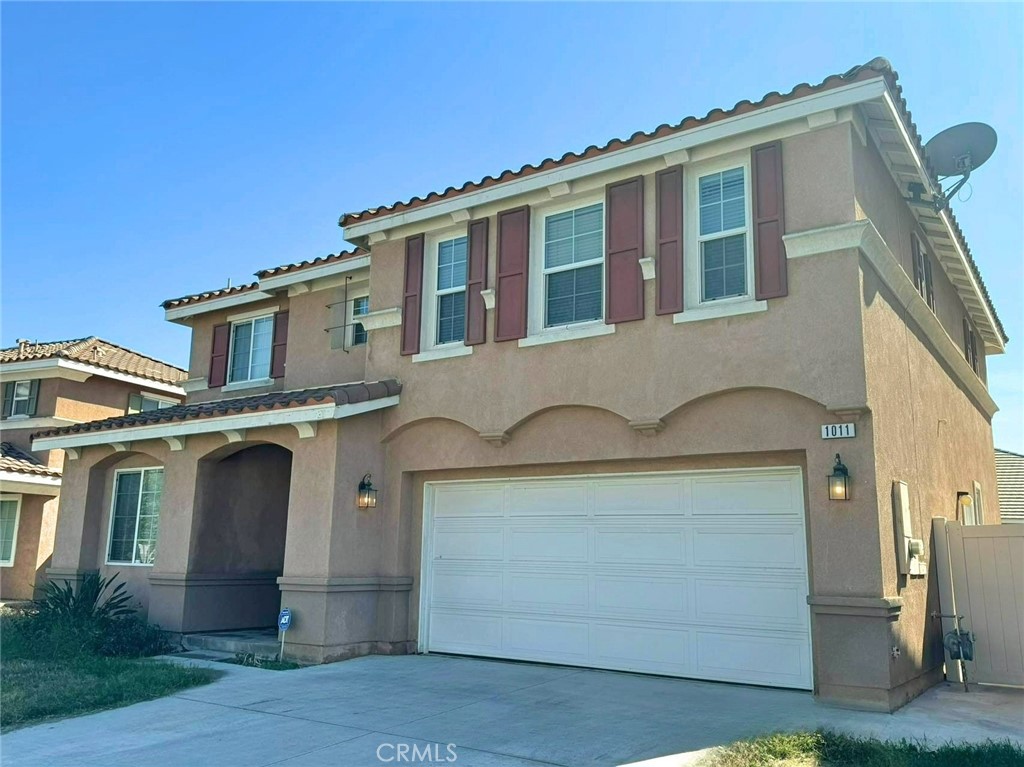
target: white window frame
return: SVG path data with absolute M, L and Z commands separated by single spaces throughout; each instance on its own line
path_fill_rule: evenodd
M 979 482 L 973 480 L 973 489 L 974 524 L 979 525 L 985 524 L 985 506 L 983 490 Z
M 227 363 L 227 382 L 224 389 L 236 384 L 240 388 L 272 383 L 273 379 L 269 374 L 262 378 L 251 378 L 237 379 L 233 378 L 233 360 L 235 344 L 235 332 L 237 327 L 247 324 L 254 326 L 256 321 L 263 319 L 270 319 L 272 327 L 271 334 L 271 370 L 273 363 L 273 337 L 274 313 L 261 313 L 251 317 L 231 321 L 229 331 L 229 343 Z M 250 356 L 249 371 L 250 377 L 252 370 L 252 344 L 255 337 L 254 331 L 250 336 Z
M 607 205 L 605 196 L 603 192 L 577 196 L 559 203 L 531 208 L 531 226 L 529 268 L 530 272 L 529 279 L 528 336 L 550 336 L 552 340 L 569 340 L 614 332 L 614 325 L 606 325 L 604 320 L 607 300 L 606 272 L 607 248 Z M 548 217 L 598 204 L 602 204 L 602 254 L 600 259 L 549 269 L 545 268 L 545 225 Z M 602 294 L 600 318 L 561 325 L 546 326 L 546 307 L 547 303 L 546 284 L 547 275 L 594 265 L 600 262 Z M 520 346 L 535 345 L 521 342 Z
M 707 161 L 686 166 L 684 175 L 686 180 L 684 194 L 684 236 L 686 240 L 684 251 L 684 312 L 677 316 L 677 321 L 686 321 L 699 318 L 695 316 L 684 317 L 687 311 L 696 311 L 704 313 L 709 317 L 760 311 L 767 308 L 766 303 L 755 301 L 755 286 L 751 172 L 749 151 L 720 156 Z M 729 230 L 711 235 L 700 235 L 699 181 L 702 177 L 737 168 L 742 167 L 744 174 L 745 211 L 745 228 Z M 746 293 L 741 296 L 704 300 L 703 293 L 702 242 L 736 235 L 741 233 L 745 234 L 745 281 Z
M 137 553 L 138 534 L 142 495 L 142 490 L 145 478 L 144 473 L 148 471 L 159 470 L 163 471 L 165 467 L 161 466 L 146 466 L 120 469 L 115 470 L 111 487 L 111 496 L 109 512 L 108 531 L 104 561 L 106 566 L 127 567 L 152 567 L 155 563 L 134 562 Z M 110 553 L 117 495 L 118 478 L 121 474 L 142 472 L 144 474 L 140 481 L 140 492 L 135 514 L 135 532 L 132 549 L 132 562 L 120 561 L 114 561 L 110 559 Z M 162 517 L 162 491 L 161 494 L 161 508 L 157 518 Z
M 354 348 L 357 346 L 363 346 L 368 344 L 369 334 L 364 325 L 364 332 L 366 335 L 366 340 L 357 344 L 355 341 L 355 324 L 361 324 L 358 318 L 364 315 L 355 315 L 355 304 L 357 300 L 365 298 L 367 301 L 367 313 L 369 313 L 369 292 L 367 288 L 366 290 L 359 292 L 354 291 L 349 295 L 348 305 L 346 309 L 347 313 L 346 344 L 346 348 Z
M 465 227 L 444 230 L 426 237 L 424 260 L 423 308 L 421 328 L 421 349 L 425 352 L 437 352 L 437 354 L 429 354 L 424 357 L 414 356 L 415 361 L 430 359 L 446 356 L 457 356 L 461 353 L 470 353 L 473 347 L 465 345 L 464 340 L 453 341 L 441 344 L 437 343 L 439 296 L 453 294 L 461 291 L 467 294 L 466 308 L 468 312 L 468 273 L 469 269 L 468 232 Z M 459 238 L 467 238 L 467 275 L 466 284 L 461 288 L 437 290 L 438 265 L 438 251 L 440 243 Z M 470 352 L 462 352 L 467 348 Z
M 12 405 L 10 418 L 27 418 L 32 416 L 27 412 L 29 403 L 31 403 L 32 386 L 33 380 L 31 379 L 15 380 L 12 392 Z M 18 397 L 17 391 L 19 384 L 28 384 L 28 394 L 24 397 Z M 26 403 L 26 413 L 21 413 L 16 412 L 18 401 Z
M 9 559 L 0 559 L 0 567 L 12 567 L 15 561 L 17 550 L 18 538 L 18 534 L 20 523 L 20 514 L 22 502 L 22 494 L 1 494 L 0 500 L 7 501 L 15 501 L 16 505 L 15 520 L 12 541 L 11 555 Z

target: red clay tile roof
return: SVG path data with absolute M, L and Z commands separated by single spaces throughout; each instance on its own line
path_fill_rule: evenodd
M 32 439 L 134 427 L 147 426 L 213 417 L 276 410 L 325 403 L 340 405 L 370 401 L 400 394 L 403 386 L 396 380 L 389 379 L 381 381 L 353 383 L 284 392 L 274 392 L 224 400 L 184 405 L 180 405 L 47 430 L 33 434 Z
M 15 446 L 8 442 L 0 442 L 0 471 L 6 471 L 38 476 L 61 477 L 63 473 L 58 469 L 49 467 L 43 464 L 32 455 Z
M 478 182 L 468 181 L 457 187 L 449 187 L 442 192 L 431 192 L 422 198 L 416 197 L 388 205 L 341 215 L 338 225 L 343 227 L 438 202 L 552 169 L 562 167 L 719 121 L 857 82 L 883 76 L 892 94 L 917 151 L 924 160 L 933 183 L 938 186 L 938 178 L 930 166 L 924 151 L 924 144 L 908 110 L 896 72 L 885 57 L 877 57 L 842 74 L 832 74 L 816 85 L 801 83 L 786 93 L 770 92 L 756 102 L 740 101 L 728 110 L 714 109 L 701 118 L 690 116 L 673 125 L 663 124 L 649 132 L 638 131 L 626 139 L 612 139 L 600 147 L 592 145 L 580 152 L 569 152 L 557 159 L 549 157 L 535 165 L 525 165 L 518 170 L 506 169 L 497 176 L 486 176 Z M 968 256 L 967 260 L 1004 341 L 1008 339 L 961 230 L 951 210 L 947 210 L 960 245 Z
M 255 273 L 257 277 L 261 279 L 290 272 L 296 272 L 311 267 L 328 264 L 361 256 L 368 255 L 369 251 L 358 247 L 350 251 L 342 251 L 337 254 L 331 254 L 310 260 L 260 270 Z
M 0 363 L 9 363 L 60 358 L 169 384 L 179 384 L 188 377 L 188 371 L 93 336 L 85 338 L 51 342 L 35 342 L 8 348 L 0 349 Z
M 192 304 L 207 300 L 258 290 L 259 285 L 257 281 L 248 284 L 234 287 L 227 287 L 181 297 L 166 300 L 161 303 L 161 307 L 166 310 L 189 304 Z

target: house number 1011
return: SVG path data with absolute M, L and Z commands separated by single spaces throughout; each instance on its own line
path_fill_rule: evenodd
M 842 423 L 838 424 L 829 424 L 821 426 L 821 437 L 824 439 L 829 439 L 852 438 L 856 436 L 855 424 L 849 423 Z

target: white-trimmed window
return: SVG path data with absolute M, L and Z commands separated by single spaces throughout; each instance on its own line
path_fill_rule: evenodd
M 543 257 L 542 266 L 543 288 L 543 328 L 562 327 L 583 322 L 603 319 L 604 249 L 604 202 L 597 202 L 586 206 L 549 213 L 543 217 Z
M 16 552 L 18 525 L 19 527 L 21 495 L 5 495 L 0 498 L 0 566 L 13 566 Z
M 985 524 L 985 502 L 981 484 L 974 480 L 973 485 L 973 498 L 974 524 L 980 525 Z
M 273 314 L 231 323 L 231 346 L 229 356 L 229 383 L 266 379 L 270 379 L 274 323 Z
M 357 321 L 358 318 L 369 313 L 369 296 L 361 296 L 354 298 L 351 302 L 351 313 L 350 322 L 352 330 L 351 333 L 351 346 L 363 345 L 367 343 L 367 332 L 365 328 L 361 323 Z
M 152 411 L 173 406 L 179 404 L 177 401 L 155 397 L 155 396 L 144 394 L 131 394 L 129 397 L 128 414 Z
M 12 403 L 10 415 L 16 416 L 23 415 L 30 415 L 32 408 L 32 397 L 33 381 L 29 380 L 23 380 L 14 382 Z
M 749 264 L 751 252 L 748 199 L 747 169 L 742 165 L 727 168 L 698 176 L 697 187 L 699 268 L 700 272 L 700 303 L 747 297 L 750 291 L 750 271 Z
M 423 326 L 423 346 L 428 349 L 446 346 L 462 345 L 465 337 L 465 325 L 468 236 L 449 231 L 430 239 L 426 270 L 427 303 Z
M 160 508 L 164 479 L 163 467 L 119 470 L 115 472 L 111 512 L 107 564 L 152 565 L 155 560 Z

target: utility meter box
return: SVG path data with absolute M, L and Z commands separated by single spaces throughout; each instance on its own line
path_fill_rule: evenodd
M 896 538 L 898 566 L 900 574 L 913 576 L 927 574 L 927 564 L 924 557 L 924 544 L 923 540 L 913 537 L 914 532 L 909 499 L 909 488 L 907 483 L 902 481 L 893 481 L 892 495 Z

